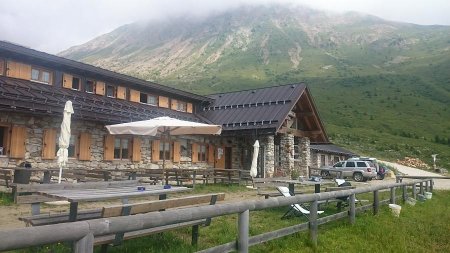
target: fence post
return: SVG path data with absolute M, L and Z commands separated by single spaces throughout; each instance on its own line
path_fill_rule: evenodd
M 316 248 L 317 247 L 318 227 L 317 219 L 318 215 L 318 201 L 316 200 L 311 203 L 310 207 L 309 224 L 310 240 L 313 246 L 313 248 Z
M 407 198 L 407 187 L 408 186 L 404 185 L 402 187 L 402 198 L 403 202 L 405 202 Z
M 248 253 L 249 243 L 249 210 L 247 210 L 238 214 L 238 242 L 237 249 L 239 253 Z
M 355 194 L 351 194 L 349 197 L 349 203 L 350 207 L 349 214 L 349 220 L 351 224 L 354 224 L 355 222 L 355 212 L 356 214 L 355 207 Z
M 416 199 L 417 197 L 416 188 L 416 184 L 414 183 L 412 187 L 413 191 L 413 198 Z
M 74 242 L 73 249 L 73 253 L 93 253 L 94 245 L 94 237 L 92 232 L 89 233 L 79 240 Z
M 373 206 L 373 213 L 374 215 L 378 214 L 379 208 L 379 191 L 377 190 L 373 192 L 373 197 L 374 201 Z
M 390 190 L 390 202 L 391 204 L 395 204 L 395 187 L 391 187 Z

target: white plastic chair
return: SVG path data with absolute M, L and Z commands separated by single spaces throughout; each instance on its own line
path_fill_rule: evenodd
M 303 215 L 309 219 L 310 211 L 303 207 L 299 204 L 293 204 L 289 207 L 291 208 L 282 216 L 282 219 L 287 217 L 288 216 L 293 212 L 299 213 Z M 282 186 L 278 186 L 277 189 L 284 197 L 289 197 L 293 196 L 289 190 L 288 187 Z M 316 213 L 321 214 L 325 211 L 319 211 Z

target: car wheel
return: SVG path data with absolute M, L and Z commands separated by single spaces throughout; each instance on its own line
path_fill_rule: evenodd
M 330 176 L 330 172 L 328 171 L 321 171 L 321 176 L 324 177 L 329 177 Z
M 362 182 L 364 179 L 363 175 L 361 174 L 363 173 L 357 172 L 353 174 L 353 177 L 354 181 L 358 182 Z
M 386 175 L 382 174 L 380 175 L 379 176 L 379 180 L 382 180 L 386 177 L 384 176 Z

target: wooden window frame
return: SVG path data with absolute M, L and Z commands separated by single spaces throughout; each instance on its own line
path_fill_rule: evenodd
M 140 103 L 143 104 L 154 106 L 158 106 L 159 100 L 158 102 L 158 97 L 159 96 L 148 93 L 140 92 Z M 155 103 L 149 103 L 149 97 L 153 97 L 155 99 Z M 141 96 L 144 95 L 146 96 L 146 102 L 142 102 Z
M 187 112 L 187 102 L 181 101 L 178 100 L 177 105 L 177 106 L 176 110 L 182 112 Z
M 113 160 L 130 160 L 132 155 L 132 138 L 128 137 L 121 137 L 115 136 L 114 140 L 113 155 Z M 128 150 L 128 154 L 125 158 L 123 155 L 123 140 L 127 140 L 128 142 L 128 146 L 127 144 Z M 116 154 L 116 145 L 115 145 L 117 140 L 121 141 L 120 142 L 119 152 L 119 156 L 117 159 Z
M 109 84 L 105 84 L 106 88 L 105 86 L 105 93 L 106 97 L 112 98 L 116 98 L 117 96 L 117 87 L 114 85 Z M 108 94 L 108 92 L 110 89 L 111 88 L 112 88 L 113 94 L 111 95 Z
M 82 87 L 82 78 L 78 76 L 72 76 L 72 82 L 71 89 L 73 90 L 80 91 Z M 79 80 L 78 84 L 78 88 L 77 89 L 73 87 L 74 85 L 74 80 L 75 78 Z
M 159 145 L 159 151 L 158 149 L 159 155 L 159 159 L 160 161 L 164 160 L 163 157 L 164 153 L 163 145 L 169 144 L 168 148 L 165 149 L 166 155 L 165 160 L 167 161 L 171 161 L 172 159 L 172 147 L 173 147 L 172 143 L 171 143 L 166 140 L 160 140 Z
M 197 162 L 208 162 L 208 144 L 206 143 L 197 143 L 196 148 L 197 146 Z M 202 152 L 202 148 L 204 149 Z
M 79 134 L 75 132 L 76 133 L 71 133 L 71 139 L 74 138 L 73 150 L 73 154 L 68 153 L 68 158 L 71 159 L 77 159 L 78 157 L 77 153 L 78 155 Z M 59 143 L 60 129 L 58 132 L 57 130 L 55 144 L 56 145 L 55 152 L 55 157 L 57 157 L 57 153 L 59 149 Z M 69 146 L 68 151 L 70 147 L 70 140 L 69 142 Z
M 91 94 L 95 94 L 96 86 L 96 81 L 91 79 L 87 79 L 85 84 L 84 91 L 87 93 Z M 89 91 L 87 90 L 89 86 L 88 83 L 91 82 L 92 84 L 92 91 Z
M 53 74 L 52 71 L 48 70 L 48 69 L 37 66 L 33 66 L 32 64 L 31 69 L 31 77 L 30 81 L 50 85 L 52 85 L 53 78 Z M 46 74 L 47 72 L 49 76 L 48 78 L 48 82 L 42 80 L 44 71 Z M 33 72 L 34 70 L 38 71 L 38 77 L 37 79 L 33 79 Z

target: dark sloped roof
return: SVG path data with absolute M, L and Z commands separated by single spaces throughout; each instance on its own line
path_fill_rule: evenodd
M 194 114 L 175 111 L 170 109 L 155 107 L 148 105 L 132 102 L 115 98 L 110 98 L 106 97 L 49 85 L 37 83 L 30 81 L 0 76 L 0 111 L 9 111 L 48 115 L 61 115 L 67 100 L 71 100 L 75 112 L 72 117 L 86 120 L 90 120 L 105 123 L 118 123 L 150 119 L 156 117 L 167 116 L 184 120 L 199 122 L 204 122 Z
M 298 100 L 305 89 L 306 85 L 302 83 L 298 84 L 294 84 L 249 90 L 209 95 L 214 101 L 210 106 L 204 108 L 200 115 L 214 123 L 222 125 L 224 131 L 242 130 L 251 129 L 272 129 L 275 133 L 283 122 L 289 112 Z
M 125 75 L 76 61 L 53 55 L 42 52 L 18 45 L 0 40 L 0 53 L 4 53 L 7 55 L 13 54 L 15 57 L 19 56 L 23 59 L 32 60 L 37 60 L 48 65 L 66 69 L 76 73 L 78 72 L 89 73 L 94 76 L 100 76 L 116 82 L 119 81 L 125 83 L 131 84 L 131 86 L 138 86 L 152 89 L 168 95 L 174 95 L 190 99 L 188 100 L 207 101 L 211 100 L 207 97 L 203 96 L 166 86 Z M 48 67 L 47 65 L 42 67 Z
M 355 156 L 358 155 L 348 150 L 341 147 L 337 146 L 333 144 L 311 144 L 310 147 L 311 150 L 315 150 L 330 153 L 344 155 L 351 156 Z

